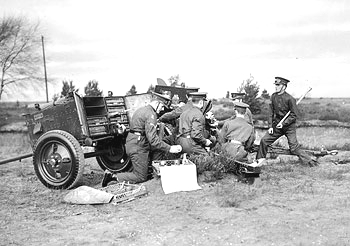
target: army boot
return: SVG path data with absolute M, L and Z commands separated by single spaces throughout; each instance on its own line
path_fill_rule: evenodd
M 104 175 L 102 182 L 102 187 L 106 187 L 108 184 L 109 183 L 112 181 L 116 181 L 117 179 L 113 177 L 113 172 L 112 174 L 109 170 L 105 170 Z

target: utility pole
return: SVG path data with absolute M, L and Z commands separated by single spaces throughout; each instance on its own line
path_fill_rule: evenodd
M 44 69 L 45 78 L 46 94 L 46 102 L 49 102 L 48 97 L 48 90 L 47 79 L 46 64 L 45 55 L 44 42 L 44 38 L 45 37 L 41 36 L 42 44 L 43 55 Z

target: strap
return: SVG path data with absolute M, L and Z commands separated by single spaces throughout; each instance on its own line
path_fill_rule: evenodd
M 230 144 L 231 143 L 242 145 L 242 143 L 240 141 L 236 140 L 232 139 L 234 140 L 229 140 Z
M 132 133 L 136 135 L 143 136 L 145 136 L 145 132 L 138 131 L 132 130 L 130 130 L 130 133 Z

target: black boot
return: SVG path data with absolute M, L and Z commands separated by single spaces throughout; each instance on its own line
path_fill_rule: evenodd
M 113 175 L 110 171 L 106 170 L 105 171 L 104 176 L 102 182 L 102 187 L 106 187 L 108 184 L 110 182 L 114 180 Z

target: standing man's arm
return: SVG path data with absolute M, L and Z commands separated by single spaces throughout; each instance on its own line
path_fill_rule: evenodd
M 274 133 L 273 126 L 273 121 L 275 113 L 274 110 L 275 112 L 274 102 L 273 104 L 274 100 L 274 93 L 271 97 L 271 100 L 269 106 L 268 124 L 268 132 L 269 134 L 273 134 Z

